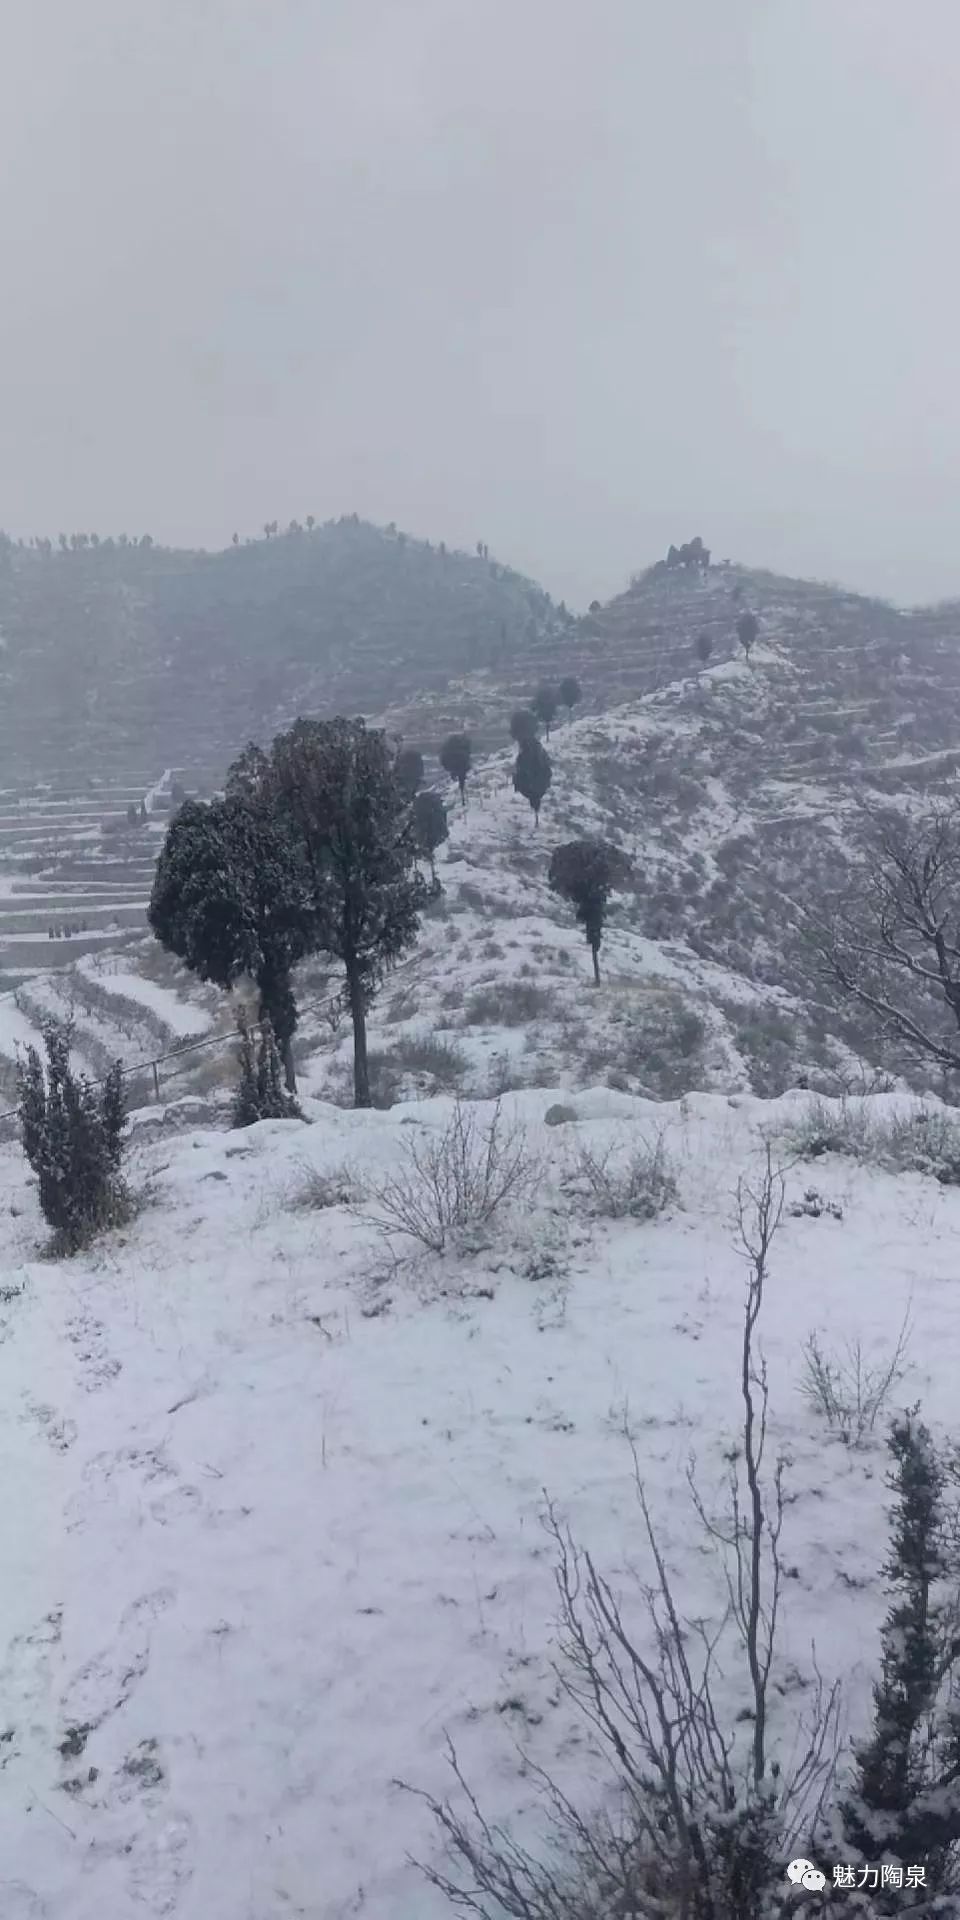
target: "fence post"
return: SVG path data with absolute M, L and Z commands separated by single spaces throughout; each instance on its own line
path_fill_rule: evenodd
M 160 1100 L 160 1087 L 157 1062 L 154 1060 L 152 1064 L 153 1077 L 155 1092 L 155 1096 L 158 1103 Z

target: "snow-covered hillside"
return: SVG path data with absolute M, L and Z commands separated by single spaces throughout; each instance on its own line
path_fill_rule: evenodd
M 832 1004 L 795 903 L 822 910 L 851 888 L 863 827 L 857 797 L 907 807 L 954 788 L 955 751 L 945 744 L 925 759 L 904 746 L 902 671 L 892 650 L 899 622 L 888 610 L 879 642 L 860 607 L 850 633 L 826 589 L 800 601 L 744 575 L 763 602 L 762 634 L 748 661 L 726 657 L 702 670 L 685 641 L 663 657 L 652 689 L 619 704 L 555 726 L 548 744 L 554 773 L 537 831 L 528 804 L 511 790 L 512 748 L 477 756 L 464 813 L 450 787 L 450 839 L 437 855 L 444 896 L 426 918 L 423 940 L 380 995 L 371 1022 L 377 1102 L 460 1087 L 473 1093 L 567 1080 L 671 1099 L 688 1090 L 748 1090 L 773 1096 L 802 1081 L 825 1090 L 873 1085 L 877 1067 L 909 1076 L 912 1064 L 851 1011 Z M 67 921 L 71 938 L 50 943 L 48 922 L 71 905 L 71 894 L 17 894 L 4 903 L 10 952 L 23 976 L 19 1000 L 0 998 L 0 1093 L 10 1098 L 17 1045 L 54 1004 L 75 1009 L 77 1055 L 97 1074 L 114 1053 L 132 1070 L 202 1034 L 232 1031 L 232 1013 L 223 996 L 203 991 L 139 932 L 163 815 L 138 828 L 111 884 L 124 889 L 124 908 L 83 895 L 88 919 Z M 633 879 L 613 903 L 602 956 L 601 994 L 585 993 L 590 963 L 572 915 L 547 889 L 548 856 L 559 842 L 586 833 L 602 833 L 630 855 Z M 327 1059 L 326 1092 L 340 1098 L 349 1079 L 348 1038 L 331 1020 L 337 983 L 313 963 L 301 971 L 298 1057 Z M 179 1092 L 225 1087 L 233 1071 L 230 1048 L 194 1052 L 175 1064 Z M 669 587 L 676 619 L 699 619 L 707 603 L 698 589 Z M 730 582 L 724 574 L 706 594 L 719 635 L 730 618 Z M 929 670 L 909 693 L 925 714 L 939 712 Z M 510 703 L 486 673 L 486 691 L 505 739 Z M 34 832 L 49 837 L 48 811 L 82 803 L 42 801 Z M 108 871 L 102 860 L 64 886 L 89 887 Z M 644 595 L 613 605 L 634 621 Z M 165 801 L 168 772 L 146 797 Z M 56 955 L 53 974 L 37 971 L 47 955 Z M 841 624 L 821 630 L 830 606 Z M 94 813 L 105 801 L 88 797 L 81 805 Z M 22 807 L 9 817 L 22 834 Z
M 757 769 L 749 787 L 726 774 L 716 740 L 752 711 L 758 728 L 781 692 L 787 662 L 761 650 L 760 664 L 729 663 L 702 677 L 711 693 L 688 680 L 607 714 L 557 726 L 549 741 L 553 777 L 537 829 L 528 803 L 512 790 L 512 750 L 490 755 L 470 777 L 466 812 L 454 798 L 449 807 L 450 837 L 436 858 L 444 893 L 413 956 L 386 986 L 370 1018 L 379 1095 L 383 1100 L 460 1086 L 473 1093 L 555 1083 L 604 1084 L 659 1099 L 709 1089 L 777 1094 L 803 1080 L 826 1091 L 871 1084 L 869 1037 L 856 1052 L 799 959 L 791 898 L 811 893 L 796 881 L 811 861 L 821 875 L 846 872 L 856 850 L 839 795 L 806 781 L 786 798 L 780 780 Z M 553 847 L 584 834 L 599 834 L 621 846 L 632 864 L 632 881 L 612 901 L 601 954 L 602 989 L 593 993 L 589 952 L 571 909 L 550 892 L 546 876 Z M 350 1039 L 345 1032 L 332 1050 L 326 1089 L 333 1094 L 346 1083 Z M 306 1023 L 304 1036 L 330 1053 L 330 1030 Z
M 677 777 L 686 812 L 682 840 L 670 809 L 675 789 L 651 797 L 645 777 L 652 743 L 666 739 L 672 760 L 695 752 L 699 724 L 681 687 L 554 730 L 550 743 L 554 777 L 537 831 L 528 804 L 513 792 L 509 751 L 490 755 L 470 775 L 468 809 L 449 804 L 450 837 L 436 859 L 444 895 L 426 917 L 420 944 L 386 984 L 373 1010 L 370 1029 L 377 1102 L 459 1088 L 474 1094 L 555 1082 L 607 1085 L 667 1099 L 692 1089 L 779 1091 L 803 1071 L 811 1083 L 836 1084 L 837 1069 L 857 1070 L 845 1047 L 809 1030 L 808 1009 L 794 995 L 693 948 L 687 938 L 706 890 L 722 881 L 723 845 L 751 828 L 742 797 L 717 777 Z M 0 1072 L 9 1088 L 18 1046 L 37 1034 L 44 1014 L 73 1012 L 77 1057 L 98 1075 L 116 1054 L 132 1072 L 154 1056 L 218 1029 L 229 1036 L 234 1021 L 227 997 L 200 987 L 148 938 L 30 979 L 0 1003 Z M 589 954 L 572 913 L 546 886 L 550 851 L 560 840 L 598 832 L 620 843 L 634 863 L 634 884 L 613 902 L 602 954 L 603 987 L 591 991 Z M 300 1060 L 326 1063 L 318 1084 L 332 1098 L 343 1094 L 349 1081 L 349 1023 L 329 1024 L 336 982 L 314 963 L 301 970 L 298 982 L 303 1015 L 297 1046 Z M 178 1092 L 230 1083 L 233 1051 L 227 1047 L 193 1053 L 163 1067 L 164 1080 L 175 1072 Z M 734 664 L 716 669 L 718 707 L 731 687 L 739 700 L 757 698 L 761 679 Z M 655 914 L 668 882 L 690 906 L 690 924 L 660 925 Z M 771 798 L 758 790 L 750 802 L 757 818 Z
M 540 1816 L 517 1742 L 587 1804 L 601 1780 L 554 1676 L 552 1551 L 542 1523 L 546 1493 L 618 1588 L 637 1634 L 646 1630 L 633 1581 L 647 1571 L 626 1433 L 633 1434 L 650 1503 L 685 1609 L 717 1614 L 723 1577 L 700 1539 L 683 1486 L 691 1454 L 706 1499 L 716 1498 L 736 1420 L 744 1267 L 734 1244 L 731 1197 L 739 1174 L 756 1175 L 764 1140 L 804 1111 L 807 1095 L 771 1102 L 709 1094 L 666 1105 L 563 1081 L 504 1099 L 540 1169 L 521 1206 L 499 1219 L 471 1254 L 428 1256 L 377 1228 L 377 1185 L 449 1122 L 448 1098 L 357 1114 L 306 1096 L 307 1120 L 154 1140 L 137 1119 L 132 1173 L 149 1194 L 135 1223 L 65 1265 L 41 1259 L 42 1225 L 20 1153 L 0 1150 L 4 1267 L 0 1320 L 0 1396 L 6 1488 L 0 1615 L 0 1911 L 6 1920 L 287 1920 L 437 1920 L 446 1909 L 406 1857 L 430 1857 L 436 1838 L 424 1806 L 396 1783 L 446 1792 L 445 1739 L 449 1734 L 486 1813 L 511 1819 L 534 1841 Z M 811 1670 L 811 1642 L 826 1677 L 843 1676 L 850 1724 L 865 1714 L 883 1599 L 876 1572 L 886 1552 L 882 1447 L 844 1448 L 800 1395 L 802 1343 L 817 1328 L 831 1349 L 860 1338 L 869 1362 L 888 1354 L 910 1309 L 909 1371 L 894 1392 L 937 1426 L 955 1418 L 960 1194 L 914 1174 L 894 1176 L 829 1156 L 788 1171 L 788 1207 L 773 1253 L 761 1334 L 770 1369 L 773 1446 L 788 1455 L 784 1617 L 775 1688 L 777 1728 L 785 1730 Z M 576 1176 L 580 1152 L 623 1154 L 661 1128 L 678 1184 L 678 1200 L 651 1222 L 592 1218 Z M 802 1197 L 813 1183 L 834 1211 Z

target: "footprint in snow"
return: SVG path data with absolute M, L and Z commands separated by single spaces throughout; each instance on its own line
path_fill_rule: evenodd
M 92 1457 L 82 1470 L 83 1489 L 74 1495 L 68 1503 L 66 1511 L 67 1531 L 76 1531 L 87 1524 L 91 1508 L 118 1503 L 122 1492 L 129 1490 L 139 1507 L 143 1487 L 152 1483 L 175 1480 L 177 1471 L 167 1461 L 162 1447 L 154 1448 L 127 1446 L 117 1450 L 104 1451 Z
M 139 1801 L 148 1806 L 155 1804 L 162 1796 L 168 1785 L 168 1778 L 159 1743 L 154 1739 L 142 1740 L 125 1759 L 115 1775 L 113 1785 L 115 1797 L 121 1802 Z
M 121 1363 L 109 1354 L 105 1330 L 102 1324 L 92 1316 L 78 1315 L 69 1320 L 66 1326 L 67 1336 L 74 1348 L 83 1369 L 82 1385 L 87 1392 L 98 1391 L 121 1372 Z
M 65 1758 L 76 1759 L 82 1752 L 89 1734 L 126 1703 L 146 1671 L 149 1663 L 151 1627 L 158 1616 L 172 1604 L 175 1596 L 171 1589 L 159 1589 L 135 1601 L 123 1614 L 114 1643 L 84 1664 L 68 1683 L 60 1702 L 60 1715 L 65 1734 L 59 1744 Z
M 10 1642 L 6 1658 L 0 1668 L 0 1709 L 8 1725 L 0 1730 L 5 1735 L 10 1723 L 26 1717 L 43 1701 L 50 1689 L 52 1661 L 62 1636 L 62 1608 L 56 1608 L 30 1630 L 17 1636 Z M 0 1765 L 18 1748 L 15 1723 L 11 1739 L 0 1746 Z M 0 1913 L 6 1914 L 6 1909 L 0 1906 Z
M 61 1790 L 91 1811 L 116 1816 L 120 1808 L 133 1808 L 142 1815 L 153 1813 L 159 1806 L 169 1789 L 169 1778 L 159 1741 L 151 1738 L 140 1741 L 109 1777 L 85 1761 L 75 1773 L 66 1775 L 60 1782 Z M 91 1729 L 82 1727 L 75 1728 L 73 1742 L 65 1741 L 60 1749 L 68 1760 L 82 1750 Z M 99 1841 L 93 1858 L 115 1854 L 118 1848 Z M 121 1850 L 126 1851 L 126 1841 L 122 1841 Z
M 47 1920 L 49 1909 L 36 1893 L 22 1882 L 1 1881 L 0 1886 L 0 1911 L 6 1920 Z
M 131 1848 L 126 1879 L 129 1893 L 147 1912 L 160 1920 L 174 1913 L 192 1877 L 194 1868 L 194 1825 L 186 1814 L 178 1813 L 166 1818 L 154 1829 L 135 1839 Z
M 150 1512 L 153 1518 L 162 1526 L 194 1514 L 202 1505 L 202 1496 L 199 1490 L 191 1485 L 180 1485 L 161 1495 L 151 1503 Z
M 66 1452 L 75 1442 L 78 1431 L 76 1423 L 72 1419 L 59 1418 L 55 1408 L 48 1405 L 27 1401 L 26 1406 L 27 1415 L 34 1420 L 45 1438 L 59 1452 Z

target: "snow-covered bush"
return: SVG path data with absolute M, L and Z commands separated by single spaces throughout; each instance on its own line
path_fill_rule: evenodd
M 866 1106 L 841 1102 L 836 1106 L 818 1097 L 783 1133 L 784 1144 L 801 1158 L 817 1158 L 829 1152 L 846 1155 L 893 1172 L 917 1172 L 932 1176 L 945 1185 L 960 1184 L 960 1121 L 953 1113 L 919 1105 L 907 1112 L 873 1115 Z
M 404 1072 L 429 1077 L 431 1093 L 453 1092 L 461 1084 L 468 1070 L 469 1061 L 461 1048 L 432 1034 L 408 1034 L 396 1042 L 389 1050 L 389 1059 Z
M 960 1185 L 960 1122 L 954 1114 L 931 1109 L 921 1105 L 907 1115 L 893 1115 L 878 1131 L 876 1159 L 891 1170 L 931 1174 L 943 1185 Z
M 464 1243 L 475 1232 L 485 1229 L 508 1202 L 519 1202 L 530 1191 L 537 1174 L 537 1163 L 528 1150 L 525 1130 L 518 1124 L 506 1124 L 499 1099 L 487 1124 L 482 1124 L 470 1107 L 457 1098 L 448 1124 L 440 1135 L 404 1142 L 404 1167 L 375 1187 L 376 1221 L 389 1232 L 407 1235 L 432 1253 L 442 1254 L 450 1244 Z
M 297 1181 L 290 1194 L 289 1204 L 299 1210 L 322 1210 L 354 1204 L 360 1196 L 360 1185 L 352 1169 L 344 1165 L 327 1173 L 304 1163 L 298 1170 Z
M 874 1130 L 868 1111 L 862 1106 L 850 1105 L 843 1099 L 838 1105 L 816 1097 L 783 1131 L 782 1140 L 789 1152 L 802 1159 L 820 1158 L 828 1153 L 842 1154 L 862 1161 L 872 1157 L 872 1138 Z
M 585 1196 L 589 1212 L 599 1218 L 618 1219 L 652 1219 L 677 1199 L 677 1182 L 662 1131 L 652 1141 L 642 1136 L 639 1141 L 617 1141 L 600 1154 L 583 1145 L 579 1150 L 572 1174 L 566 1182 L 568 1189 Z
M 68 1254 L 78 1251 L 99 1231 L 118 1224 L 130 1215 L 131 1197 L 121 1174 L 126 1118 L 119 1061 L 99 1088 L 70 1068 L 70 1029 L 51 1023 L 44 1029 L 45 1067 L 33 1046 L 27 1049 L 25 1062 L 17 1068 L 20 1132 L 27 1159 L 38 1179 L 41 1212 L 54 1231 L 57 1249 Z
M 465 1025 L 514 1027 L 525 1026 L 534 1021 L 549 1017 L 555 1010 L 555 996 L 548 990 L 534 983 L 515 980 L 509 980 L 477 988 L 466 1003 Z

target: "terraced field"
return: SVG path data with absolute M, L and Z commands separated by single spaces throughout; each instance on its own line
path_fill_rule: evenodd
M 175 970 L 161 955 L 160 980 L 141 977 L 145 969 L 157 970 L 154 942 L 145 938 L 147 905 L 155 861 L 171 805 L 172 772 L 136 774 L 106 783 L 92 776 L 80 784 L 54 778 L 27 790 L 8 789 L 0 794 L 0 1107 L 10 1104 L 19 1050 L 38 1041 L 43 1022 L 51 1016 L 72 1021 L 75 1063 L 96 1078 L 119 1056 L 131 1067 L 208 1032 L 212 1017 L 200 1000 L 185 1001 Z
M 0 991 L 37 970 L 64 967 L 87 953 L 124 944 L 128 936 L 142 934 L 155 861 L 172 803 L 173 771 L 161 774 L 130 772 L 118 780 L 102 781 L 91 775 L 81 783 L 51 779 L 31 788 L 0 791 Z

